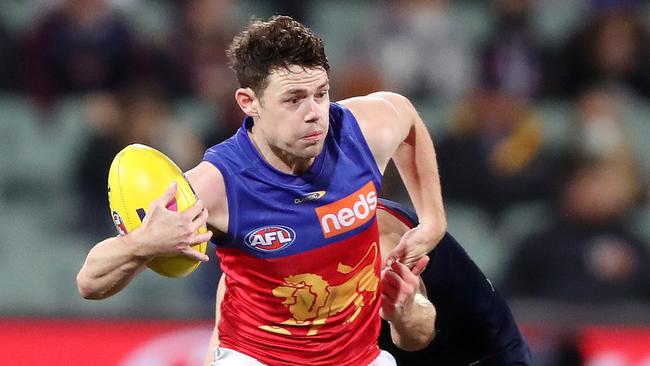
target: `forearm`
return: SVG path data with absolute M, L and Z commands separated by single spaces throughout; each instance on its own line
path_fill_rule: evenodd
M 417 294 L 410 310 L 401 317 L 390 321 L 391 338 L 396 346 L 406 351 L 415 351 L 420 350 L 428 346 L 435 337 L 435 328 L 436 310 L 432 303 L 424 297 Z
M 81 296 L 87 299 L 104 299 L 118 292 L 122 289 L 139 273 L 144 269 L 146 264 L 149 259 L 143 256 L 137 255 L 136 249 L 129 241 L 127 237 L 119 236 L 106 239 L 93 247 L 90 251 L 83 265 L 76 278 L 79 292 Z
M 441 188 L 435 150 L 427 128 L 409 101 L 405 99 L 401 103 L 408 104 L 400 109 L 407 114 L 412 123 L 408 136 L 399 146 L 394 154 L 393 159 L 399 171 L 419 218 L 420 223 L 431 226 L 434 243 L 438 242 L 444 234 L 447 228 L 447 224 L 443 206 Z

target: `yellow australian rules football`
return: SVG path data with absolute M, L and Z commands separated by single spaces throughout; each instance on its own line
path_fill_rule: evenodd
M 167 205 L 168 209 L 181 212 L 192 206 L 197 200 L 195 193 L 179 168 L 172 160 L 158 150 L 142 144 L 133 144 L 126 147 L 116 155 L 110 167 L 108 181 L 108 192 L 109 204 L 112 218 L 117 230 L 120 235 L 125 235 L 140 226 L 150 204 L 164 193 L 174 181 L 178 184 L 175 199 Z M 148 267 L 160 275 L 171 277 L 184 277 L 197 269 L 201 262 L 181 255 L 170 257 L 156 257 L 148 263 Z M 207 248 L 207 241 L 192 247 L 205 255 Z M 205 233 L 208 229 L 204 226 L 197 231 L 201 233 Z

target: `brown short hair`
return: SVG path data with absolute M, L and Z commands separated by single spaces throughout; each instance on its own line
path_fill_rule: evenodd
M 266 86 L 266 78 L 275 68 L 287 68 L 293 65 L 311 68 L 316 67 L 322 67 L 329 73 L 329 65 L 325 54 L 323 40 L 304 25 L 288 16 L 275 15 L 267 21 L 253 19 L 248 27 L 235 36 L 226 53 L 229 59 L 231 68 L 235 71 L 241 87 L 251 88 L 259 97 Z

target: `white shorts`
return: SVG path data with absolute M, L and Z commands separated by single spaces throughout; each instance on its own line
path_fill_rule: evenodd
M 214 358 L 210 366 L 265 366 L 264 364 L 249 356 L 234 350 L 221 347 L 219 347 L 213 350 L 214 354 Z M 377 358 L 371 362 L 368 366 L 396 366 L 396 361 L 392 355 L 385 351 L 381 350 L 381 351 Z

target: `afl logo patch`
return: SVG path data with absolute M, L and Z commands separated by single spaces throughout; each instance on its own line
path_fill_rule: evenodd
M 123 236 L 127 234 L 127 230 L 125 225 L 120 215 L 115 211 L 113 211 L 112 214 L 113 221 L 116 228 L 119 234 Z
M 274 252 L 285 248 L 292 244 L 296 237 L 295 231 L 289 227 L 277 225 L 278 226 L 265 226 L 253 230 L 246 235 L 244 239 L 246 245 L 256 250 L 263 252 Z

